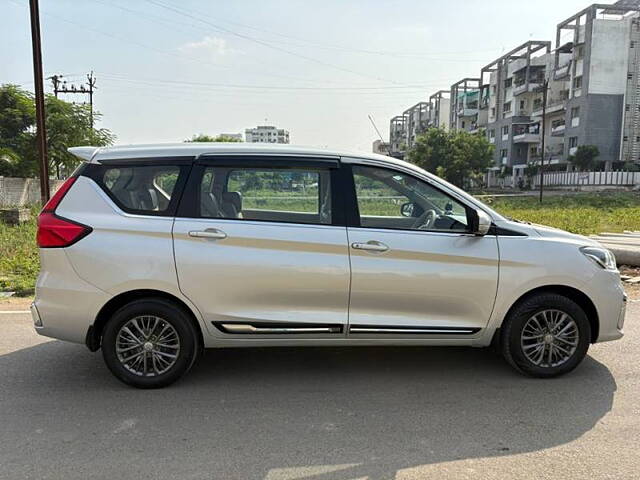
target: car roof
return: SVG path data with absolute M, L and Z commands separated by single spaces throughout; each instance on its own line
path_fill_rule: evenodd
M 280 144 L 225 143 L 186 142 L 182 143 L 124 145 L 101 147 L 86 146 L 68 148 L 69 152 L 78 157 L 91 163 L 99 163 L 106 159 L 130 160 L 152 157 L 158 158 L 169 157 L 192 156 L 194 157 L 209 154 L 288 155 L 313 156 L 327 158 L 348 157 L 367 158 L 393 162 L 398 160 L 389 157 L 372 153 L 350 152 L 319 148 Z

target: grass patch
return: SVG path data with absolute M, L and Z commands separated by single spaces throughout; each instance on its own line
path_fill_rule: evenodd
M 545 196 L 541 205 L 537 196 L 517 197 L 490 197 L 481 199 L 503 215 L 520 220 L 555 227 L 575 233 L 584 235 L 601 233 L 606 231 L 615 232 L 621 232 L 625 230 L 640 230 L 640 194 L 632 191 L 622 193 L 579 193 L 567 195 Z
M 40 207 L 31 208 L 32 220 L 23 224 L 16 226 L 7 225 L 0 222 L 0 291 L 14 291 L 21 296 L 29 295 L 33 293 L 39 268 L 39 256 L 36 244 L 36 220 Z

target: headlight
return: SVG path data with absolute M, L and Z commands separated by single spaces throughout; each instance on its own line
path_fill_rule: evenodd
M 583 247 L 579 249 L 585 256 L 592 260 L 596 263 L 603 268 L 611 270 L 616 270 L 617 266 L 615 258 L 613 254 L 608 250 L 604 248 L 596 247 Z

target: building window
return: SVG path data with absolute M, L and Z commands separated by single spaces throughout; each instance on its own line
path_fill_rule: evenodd
M 629 74 L 628 72 L 627 78 L 628 80 L 632 80 L 633 78 L 633 74 L 631 71 Z
M 501 158 L 503 158 L 503 159 L 508 157 L 508 149 L 502 149 L 501 152 Z
M 511 87 L 513 82 L 513 79 L 511 78 L 507 78 L 504 82 L 504 87 L 507 88 Z
M 509 101 L 510 102 L 505 102 L 503 105 L 503 112 L 510 112 L 511 110 L 511 102 Z
M 625 111 L 628 112 L 630 111 L 630 106 L 631 105 L 627 104 L 625 106 Z
M 489 129 L 488 135 L 489 133 L 489 138 L 491 139 L 495 138 L 495 129 L 491 129 L 490 131 Z
M 580 113 L 580 107 L 573 107 L 571 110 L 571 119 L 578 118 Z
M 520 100 L 520 109 L 522 110 L 526 108 L 526 100 Z
M 578 137 L 570 137 L 569 140 L 569 148 L 573 148 L 578 146 Z
M 509 133 L 509 127 L 510 126 L 506 125 L 502 127 L 502 134 L 504 135 L 508 135 Z
M 624 142 L 628 141 L 628 136 L 624 136 L 623 139 Z
M 497 108 L 493 107 L 491 109 L 491 116 L 494 117 L 496 116 L 496 109 Z
M 582 86 L 582 76 L 578 76 L 574 78 L 574 88 L 576 89 L 580 89 Z

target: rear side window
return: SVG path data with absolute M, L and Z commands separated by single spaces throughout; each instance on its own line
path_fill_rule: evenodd
M 181 176 L 181 167 L 177 166 L 157 165 L 120 166 L 106 167 L 98 181 L 120 208 L 127 212 L 156 215 L 167 214 L 175 204 L 174 195 Z
M 331 224 L 332 214 L 329 170 L 322 170 L 295 168 L 255 168 L 209 167 L 204 170 L 200 186 L 199 216 L 207 218 L 218 218 L 252 220 L 276 222 L 317 224 Z

